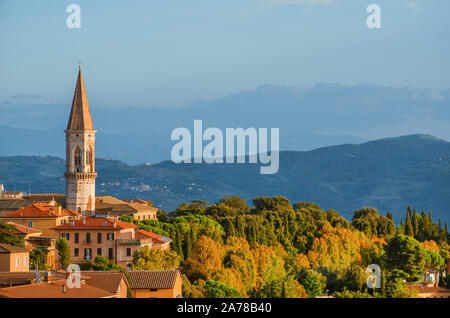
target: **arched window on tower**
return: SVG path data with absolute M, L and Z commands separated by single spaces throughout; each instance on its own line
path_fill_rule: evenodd
M 76 171 L 79 172 L 81 171 L 81 150 L 78 146 L 75 150 L 74 157 L 74 163 Z
M 87 171 L 90 172 L 92 171 L 92 153 L 90 148 L 89 146 L 86 150 L 86 163 Z

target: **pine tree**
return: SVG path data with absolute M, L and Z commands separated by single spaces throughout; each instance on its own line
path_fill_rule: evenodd
M 448 235 L 448 230 L 447 221 L 446 219 L 444 226 L 444 234 L 447 235 Z

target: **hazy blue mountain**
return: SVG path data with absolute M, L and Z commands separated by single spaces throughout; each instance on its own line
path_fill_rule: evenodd
M 345 86 L 333 84 L 321 84 L 308 89 L 263 85 L 254 90 L 240 92 L 208 102 L 201 102 L 181 107 L 135 107 L 127 105 L 120 107 L 110 107 L 90 104 L 95 127 L 98 131 L 96 152 L 98 156 L 118 159 L 131 164 L 162 161 L 170 158 L 170 150 L 174 142 L 170 140 L 171 131 L 179 126 L 193 129 L 193 119 L 202 119 L 204 128 L 211 127 L 255 127 L 280 128 L 280 146 L 282 150 L 310 150 L 320 147 L 346 143 L 359 143 L 367 140 L 396 135 L 405 135 L 419 132 L 435 135 L 450 141 L 450 90 L 425 90 L 385 87 L 370 85 Z M 28 155 L 32 154 L 64 156 L 64 130 L 69 113 L 71 99 L 65 105 L 25 104 L 5 104 L 0 106 L 0 128 L 0 155 Z M 24 129 L 19 131 L 11 127 Z
M 258 196 L 284 195 L 293 202 L 304 201 L 316 202 L 326 209 L 334 209 L 342 213 L 346 218 L 351 218 L 354 210 L 366 206 L 376 207 L 383 213 L 390 209 L 398 222 L 409 204 L 419 210 L 432 210 L 433 216 L 448 219 L 450 208 L 450 142 L 428 135 L 410 135 L 401 137 L 382 139 L 359 144 L 347 144 L 320 148 L 310 151 L 284 151 L 280 153 L 280 169 L 276 175 L 260 175 L 259 165 L 247 164 L 226 165 L 222 164 L 175 164 L 169 161 L 153 165 L 146 164 L 131 166 L 116 160 L 97 159 L 98 178 L 97 183 L 97 195 L 107 194 L 123 198 L 140 198 L 153 200 L 156 206 L 171 211 L 182 202 L 197 199 L 203 199 L 212 202 L 219 200 L 225 194 L 236 194 L 248 199 Z M 13 157 L 0 157 L 0 177 L 10 190 L 16 183 L 16 189 L 28 191 L 28 182 L 31 181 L 31 192 L 65 192 L 65 182 L 63 176 L 65 165 L 64 160 L 57 157 L 17 156 Z

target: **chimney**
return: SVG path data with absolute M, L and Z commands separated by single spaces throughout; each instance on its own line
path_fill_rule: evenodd
M 64 293 L 65 295 L 66 291 L 66 286 L 64 283 L 62 286 L 62 293 Z
M 117 222 L 115 220 L 113 226 L 115 229 L 117 226 Z
M 86 218 L 83 218 L 83 219 L 82 223 L 85 224 L 86 224 Z
M 58 215 L 61 215 L 62 211 L 62 207 L 60 206 L 58 206 Z
M 50 271 L 46 271 L 44 274 L 44 282 L 51 283 L 51 273 Z

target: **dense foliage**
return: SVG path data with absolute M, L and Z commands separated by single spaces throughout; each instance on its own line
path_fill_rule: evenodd
M 355 212 L 351 223 L 346 220 L 335 210 L 323 211 L 318 204 L 302 202 L 293 205 L 284 197 L 258 197 L 253 200 L 253 207 L 249 207 L 246 202 L 238 196 L 226 196 L 214 205 L 199 200 L 181 204 L 173 213 L 158 213 L 158 220 L 137 221 L 123 216 L 122 220 L 136 224 L 142 228 L 172 238 L 172 253 L 159 251 L 143 250 L 135 253 L 132 267 L 138 269 L 182 268 L 184 297 L 314 297 L 332 294 L 336 297 L 415 297 L 414 291 L 407 288 L 404 282 L 415 282 L 421 279 L 427 268 L 441 268 L 450 251 L 447 227 L 432 222 L 431 213 L 419 215 L 408 208 L 406 219 L 397 228 L 389 211 L 383 217 L 375 208 L 363 208 Z M 368 273 L 366 269 L 369 264 L 379 264 L 382 269 L 383 285 L 377 292 L 367 288 Z

